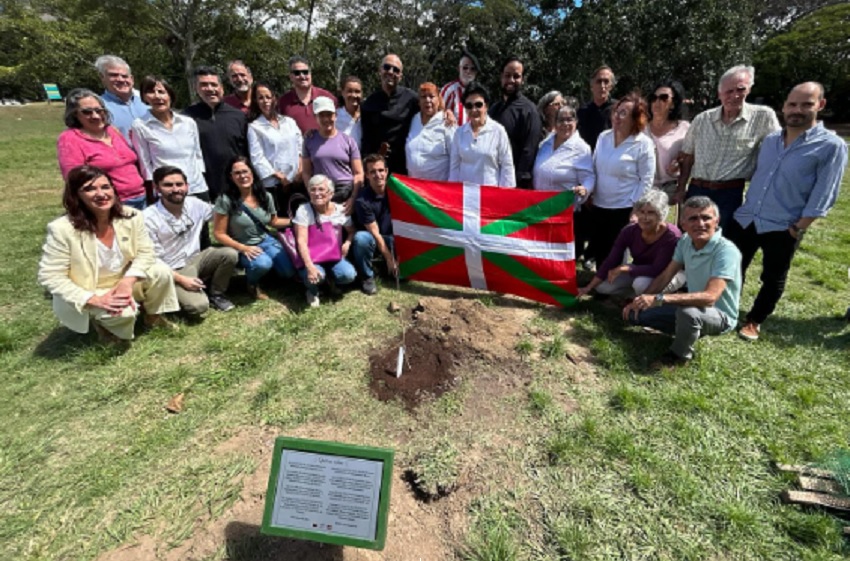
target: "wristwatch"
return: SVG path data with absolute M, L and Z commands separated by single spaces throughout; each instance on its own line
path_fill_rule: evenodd
M 654 300 L 654 305 L 659 306 L 663 305 L 664 301 L 664 293 L 660 293 L 655 295 Z
M 799 228 L 796 224 L 792 224 L 790 227 L 793 231 L 799 234 L 801 234 L 805 233 L 807 229 L 805 228 Z

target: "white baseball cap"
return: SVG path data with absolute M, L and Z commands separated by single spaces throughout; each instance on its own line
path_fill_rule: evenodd
M 313 102 L 313 112 L 317 115 L 322 112 L 335 112 L 336 110 L 334 102 L 330 98 L 323 96 L 316 98 Z

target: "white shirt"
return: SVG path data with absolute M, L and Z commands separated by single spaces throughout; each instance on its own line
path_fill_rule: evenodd
M 336 128 L 354 139 L 359 148 L 361 146 L 362 130 L 361 121 L 359 117 L 355 120 L 355 118 L 349 114 L 345 107 L 341 106 L 337 110 Z
M 321 223 L 324 224 L 329 223 L 335 226 L 347 227 L 352 225 L 351 217 L 345 214 L 344 207 L 340 204 L 331 203 L 334 207 L 332 211 L 329 215 L 322 215 L 314 212 L 311 204 L 306 203 L 299 206 L 292 220 L 293 224 L 305 227 L 313 226 L 316 222 L 314 216 L 318 216 Z
M 106 277 L 121 273 L 124 267 L 124 257 L 119 245 L 117 236 L 113 236 L 113 242 L 110 248 L 98 239 L 96 244 L 98 259 L 98 273 L 99 277 Z
M 133 121 L 130 132 L 133 147 L 139 158 L 140 171 L 145 180 L 153 180 L 153 172 L 158 168 L 167 165 L 176 166 L 186 174 L 190 194 L 207 193 L 208 187 L 203 175 L 205 169 L 196 122 L 191 118 L 172 112 L 172 130 L 167 129 L 149 110 L 146 115 Z
M 555 135 L 548 136 L 541 144 L 538 150 L 533 170 L 533 186 L 535 190 L 560 191 L 570 190 L 579 185 L 584 186 L 589 192 L 593 190 L 595 185 L 595 179 L 591 149 L 578 133 L 576 131 L 556 149 L 554 149 Z
M 274 187 L 277 182 L 274 172 L 280 172 L 286 175 L 288 181 L 292 182 L 297 174 L 303 141 L 301 132 L 296 123 L 292 118 L 279 114 L 277 128 L 265 117 L 260 115 L 257 119 L 251 122 L 248 127 L 247 136 L 251 161 L 262 181 L 264 187 L 269 188 Z
M 145 225 L 153 243 L 155 255 L 173 270 L 183 269 L 190 258 L 200 252 L 200 233 L 202 229 L 207 227 L 207 222 L 213 218 L 213 211 L 211 205 L 199 199 L 192 197 L 186 197 L 183 204 L 183 208 L 180 218 L 175 217 L 172 213 L 165 208 L 161 199 L 155 205 L 146 207 L 143 212 Z
M 605 130 L 598 138 L 593 156 L 596 184 L 593 193 L 594 205 L 601 208 L 614 209 L 631 208 L 640 197 L 652 187 L 656 166 L 656 159 L 654 143 L 645 133 L 628 136 L 619 146 L 614 147 L 614 130 Z
M 414 116 L 405 145 L 408 175 L 415 178 L 444 181 L 448 180 L 449 176 L 452 140 L 456 129 L 445 125 L 444 113 L 440 111 L 433 115 L 426 125 L 422 125 L 421 113 Z
M 509 138 L 503 126 L 490 117 L 478 132 L 477 138 L 473 136 L 472 126 L 469 122 L 456 131 L 452 144 L 451 161 L 449 180 L 473 183 L 490 186 L 515 187 L 515 171 Z

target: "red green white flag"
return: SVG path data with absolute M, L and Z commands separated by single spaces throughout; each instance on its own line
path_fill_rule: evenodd
M 534 191 L 483 186 L 467 183 L 430 181 L 393 174 L 387 181 L 395 244 L 401 275 L 411 279 L 513 294 L 544 303 L 565 306 L 575 304 L 576 284 L 573 227 L 573 192 Z

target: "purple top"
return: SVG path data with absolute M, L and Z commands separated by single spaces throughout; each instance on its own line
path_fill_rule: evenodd
M 303 157 L 312 160 L 312 175 L 324 174 L 335 183 L 342 183 L 349 184 L 353 182 L 352 161 L 361 159 L 360 152 L 356 142 L 352 138 L 339 130 L 334 137 L 326 139 L 316 132 L 304 138 Z
M 606 281 L 610 270 L 622 264 L 623 256 L 627 248 L 630 252 L 633 261 L 629 266 L 629 274 L 631 278 L 644 277 L 656 277 L 669 265 L 681 233 L 676 226 L 668 223 L 665 230 L 657 241 L 649 245 L 642 239 L 640 226 L 636 223 L 632 223 L 623 228 L 619 234 L 610 253 L 596 273 L 596 277 Z

